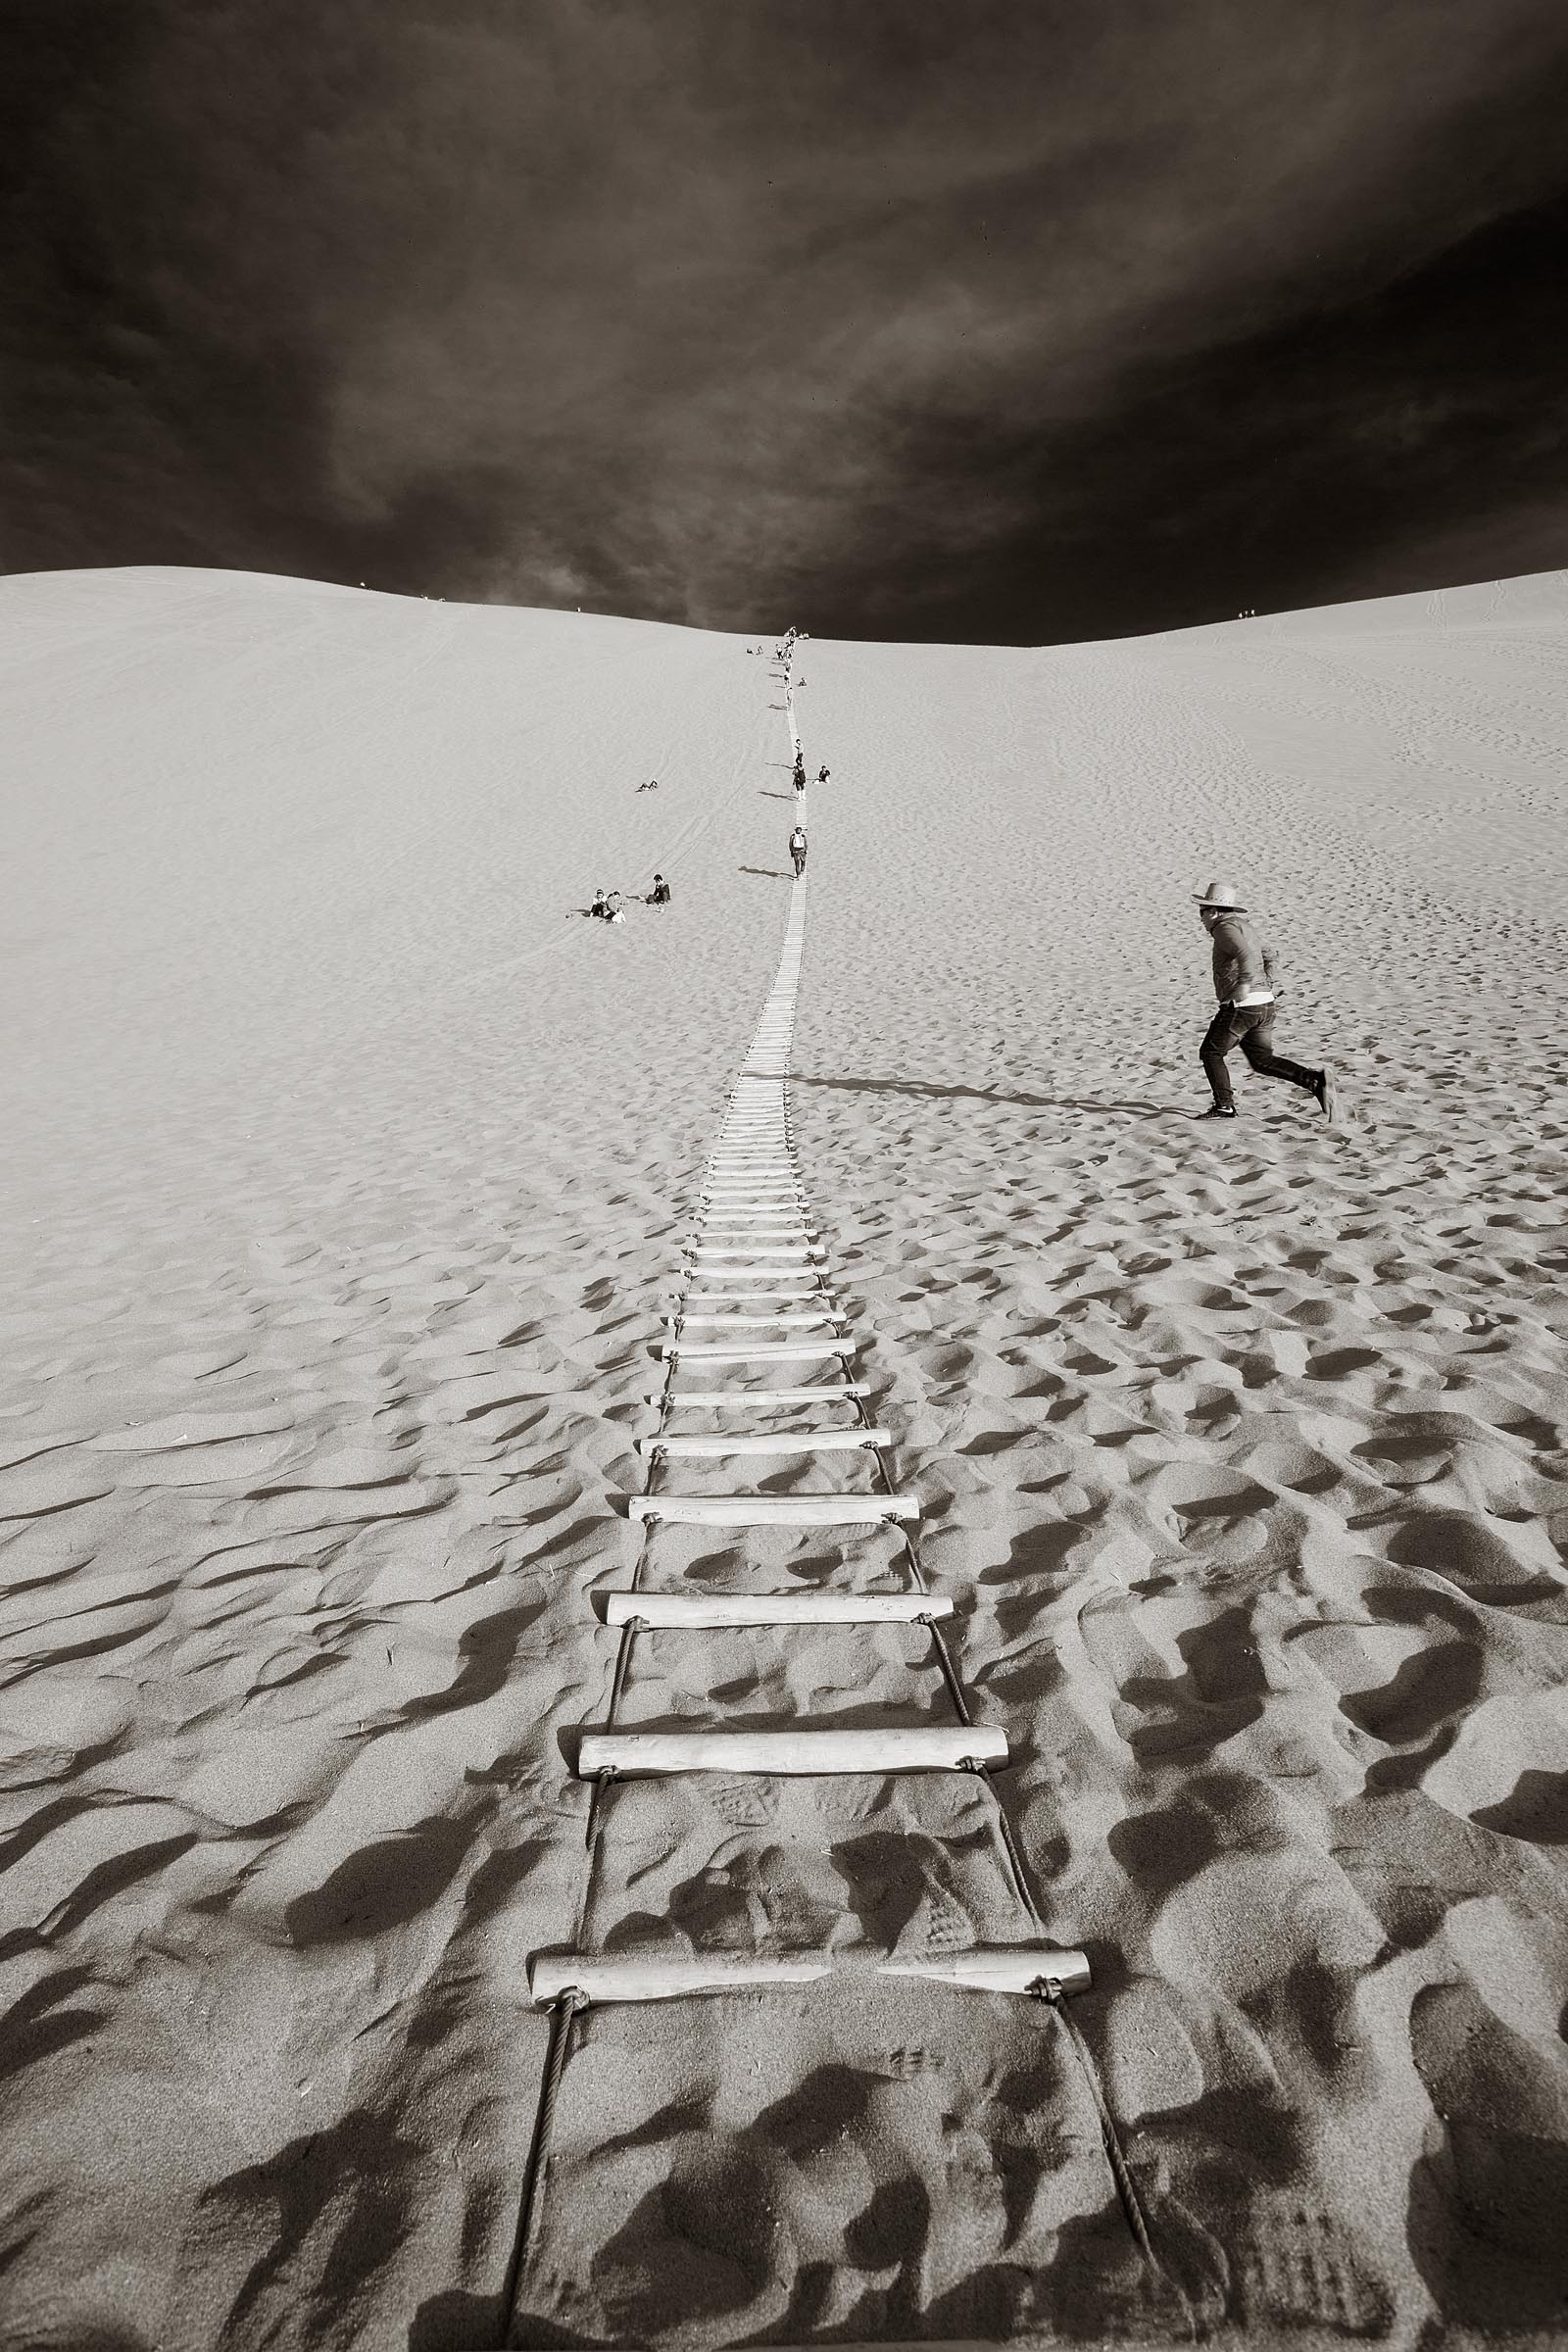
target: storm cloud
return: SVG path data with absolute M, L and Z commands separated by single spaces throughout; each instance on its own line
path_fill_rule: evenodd
M 1024 5 L 587 5 L 585 0 L 23 0 L 6 17 L 0 196 L 0 558 L 7 569 L 128 563 L 206 564 L 303 573 L 409 592 L 574 607 L 745 628 L 795 619 L 822 634 L 1035 642 L 1131 631 L 1568 562 L 1563 305 L 1568 21 L 1557 0 L 1044 0 Z

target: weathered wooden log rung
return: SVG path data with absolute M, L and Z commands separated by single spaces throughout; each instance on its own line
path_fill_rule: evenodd
M 859 1426 L 851 1429 L 709 1436 L 662 1434 L 637 1439 L 636 1449 L 646 1456 L 665 1455 L 679 1457 L 808 1453 L 829 1451 L 849 1451 L 892 1445 L 891 1434 L 886 1428 Z
M 733 1287 L 711 1291 L 688 1291 L 681 1301 L 663 1301 L 666 1313 L 684 1315 L 703 1308 L 767 1302 L 796 1306 L 810 1303 L 825 1307 L 838 1304 L 831 1295 L 816 1284 L 777 1277 L 756 1277 L 748 1274 L 733 1278 Z
M 645 1392 L 643 1402 L 671 1411 L 728 1409 L 770 1410 L 783 1407 L 823 1405 L 854 1401 L 868 1394 L 868 1384 L 848 1380 L 840 1384 L 768 1390 L 740 1389 L 687 1390 L 672 1392 Z
M 748 1313 L 728 1314 L 704 1312 L 665 1318 L 671 1328 L 676 1320 L 686 1325 L 740 1331 L 756 1327 L 791 1327 L 806 1328 L 824 1323 L 842 1323 L 848 1319 L 847 1314 L 835 1309 L 823 1309 L 807 1313 L 752 1314 Z
M 826 1335 L 816 1340 L 746 1344 L 733 1348 L 721 1342 L 669 1342 L 661 1345 L 655 1352 L 663 1360 L 689 1358 L 716 1362 L 738 1362 L 758 1360 L 808 1360 L 831 1355 L 844 1356 L 856 1353 L 860 1343 L 846 1336 Z
M 696 1629 L 820 1624 L 922 1623 L 952 1616 L 954 1604 L 950 1596 L 922 1593 L 850 1593 L 827 1590 L 761 1594 L 670 1593 L 621 1590 L 607 1595 L 606 1622 L 611 1625 L 643 1624 L 651 1628 L 689 1627 Z
M 657 1777 L 690 1772 L 797 1777 L 884 1776 L 916 1771 L 956 1771 L 1005 1763 L 1007 1752 L 1006 1735 L 994 1727 L 969 1725 L 949 1728 L 817 1729 L 779 1732 L 709 1731 L 653 1732 L 615 1731 L 583 1733 L 579 1744 L 577 1776 L 588 1780 L 609 1772 L 618 1778 Z
M 886 1958 L 878 1962 L 839 1961 L 828 1951 L 777 1954 L 626 1952 L 622 1953 L 537 1952 L 529 1963 L 529 1993 L 535 2005 L 548 2006 L 571 1989 L 581 1992 L 590 2004 L 645 2002 L 816 1984 L 836 1975 L 858 1976 L 868 1968 L 878 1976 L 919 1980 L 978 1991 L 1058 1998 L 1087 1990 L 1092 1981 L 1089 1960 L 1082 1950 L 1046 1945 L 978 1947 L 955 1954 Z
M 691 1525 L 743 1526 L 832 1526 L 874 1525 L 886 1520 L 904 1522 L 919 1518 L 919 1500 L 910 1494 L 836 1494 L 711 1496 L 680 1496 L 661 1493 L 628 1497 L 628 1515 L 634 1521 Z

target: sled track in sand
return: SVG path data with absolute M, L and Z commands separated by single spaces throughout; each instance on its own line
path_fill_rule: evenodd
M 1016 2156 L 1021 2083 L 1058 2110 L 1022 2120 L 1101 2177 L 1077 2209 L 1115 2199 L 1146 2280 L 1158 2278 L 1144 2213 L 1092 2060 L 1061 2003 L 1091 1981 L 1086 1954 L 1051 1944 L 995 1771 L 1008 1760 L 1005 1729 L 977 1719 L 949 1632 L 956 1599 L 931 1589 L 919 1553 L 917 1497 L 900 1491 L 888 1461 L 895 1434 L 871 1416 L 853 1319 L 832 1286 L 829 1243 L 799 1167 L 788 1078 L 808 895 L 805 878 L 794 882 L 780 963 L 704 1169 L 662 1345 L 642 1491 L 625 1501 L 643 1536 L 629 1586 L 608 1594 L 603 1621 L 616 1642 L 605 1721 L 582 1733 L 574 1768 L 590 1785 L 583 1882 L 572 1948 L 532 1954 L 528 1991 L 553 2024 L 506 2305 L 508 2343 L 679 2341 L 719 2346 L 756 2335 L 847 2342 L 858 2330 L 813 2308 L 800 2193 L 822 2202 L 818 2144 L 858 2133 L 872 2151 L 869 2213 L 898 2193 L 899 2145 L 920 2131 L 936 2077 L 947 2108 L 961 2077 L 966 2126 Z M 678 2257 L 706 2234 L 700 2218 L 679 2230 L 680 2248 L 641 2245 L 630 2288 L 621 2255 L 629 2230 L 648 2238 L 646 2183 L 634 2165 L 612 2206 L 608 2280 L 573 2188 L 617 2132 L 614 2078 L 647 2063 L 652 2041 L 672 2096 L 705 2105 L 707 2158 L 691 2186 L 748 2283 L 718 2295 Z M 921 2287 L 889 2286 L 878 2319 L 893 2334 L 943 2312 L 948 2341 L 991 2330 L 937 2216 L 914 2264 Z M 749 2054 L 750 2113 L 701 2093 L 704 2053 L 731 2034 Z M 858 2181 L 830 2188 L 814 2233 L 855 2232 Z M 862 2082 L 895 2086 L 886 2118 L 868 2114 Z M 676 2164 L 655 2185 L 664 2206 L 686 2194 Z M 837 1683 L 826 1720 L 806 1720 L 813 1691 Z M 760 2227 L 769 2258 L 750 2259 L 742 2242 Z M 857 1644 L 872 1653 L 863 1681 L 853 1672 Z M 779 2255 L 779 2215 L 799 2259 Z

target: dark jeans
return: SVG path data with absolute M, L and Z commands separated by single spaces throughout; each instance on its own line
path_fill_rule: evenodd
M 806 857 L 804 853 L 792 853 L 795 874 L 798 879 L 804 872 L 806 864 Z
M 1274 1053 L 1272 1039 L 1275 1006 L 1271 1004 L 1240 1007 L 1228 1003 L 1220 1004 L 1202 1042 L 1200 1057 L 1217 1104 L 1233 1107 L 1233 1094 L 1224 1057 L 1239 1045 L 1250 1066 L 1260 1074 L 1285 1079 L 1310 1093 L 1319 1073 Z

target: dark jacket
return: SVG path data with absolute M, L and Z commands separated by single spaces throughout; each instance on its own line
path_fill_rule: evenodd
M 1271 950 L 1257 942 L 1237 914 L 1225 914 L 1216 922 L 1211 934 L 1213 978 L 1216 997 L 1222 1004 L 1256 990 L 1273 990 L 1273 958 Z

